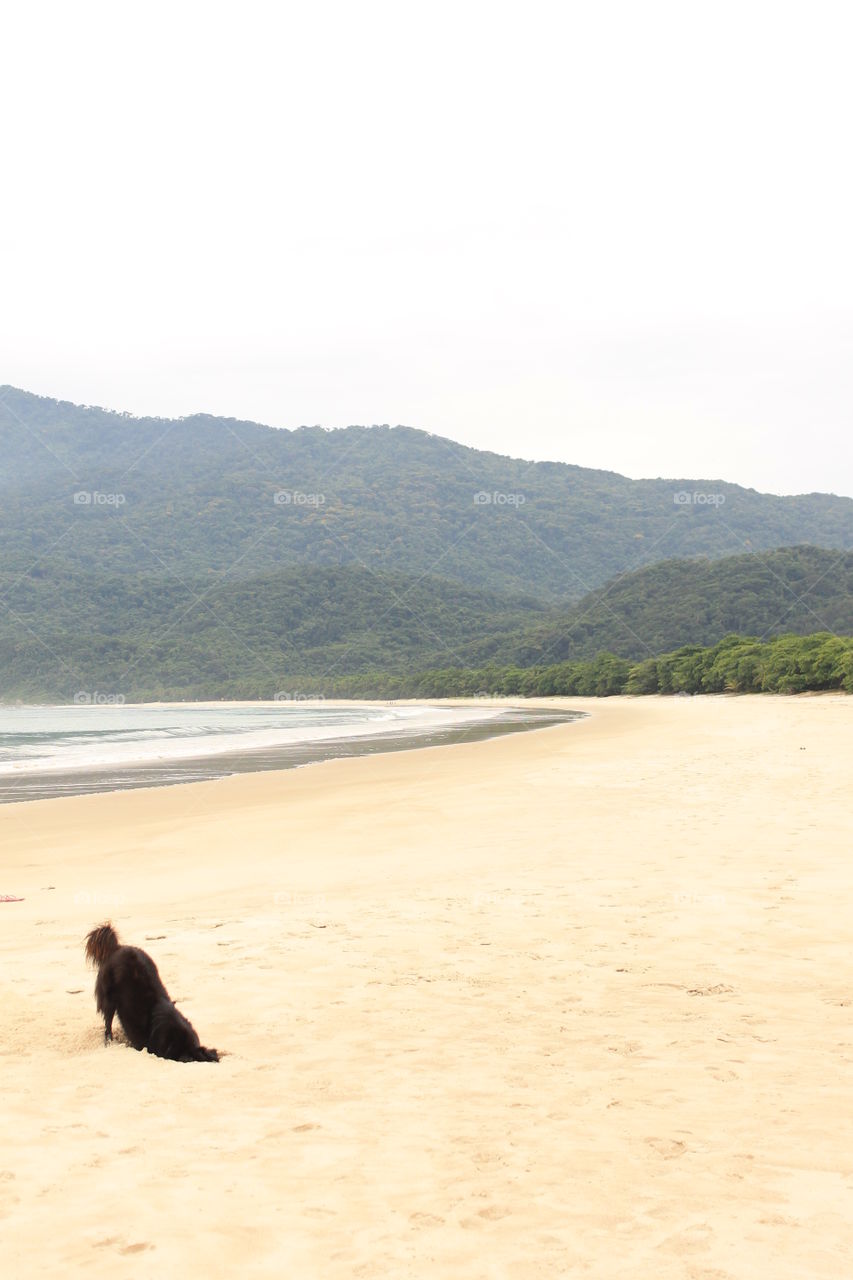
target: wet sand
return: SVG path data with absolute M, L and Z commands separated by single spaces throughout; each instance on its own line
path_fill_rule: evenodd
M 429 1277 L 709 1280 L 834 1280 L 853 1273 L 853 1016 L 850 949 L 853 698 L 573 699 L 562 705 L 591 713 L 585 720 L 532 733 L 180 786 L 7 805 L 0 808 L 0 892 L 25 898 L 0 905 L 0 1063 L 4 1108 L 0 1166 L 0 1234 L 4 1275 L 66 1276 Z M 223 1058 L 219 1065 L 167 1063 L 117 1044 L 105 1049 L 81 946 L 86 929 L 106 918 L 154 956 L 172 996 Z

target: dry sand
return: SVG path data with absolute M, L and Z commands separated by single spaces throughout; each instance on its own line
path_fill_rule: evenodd
M 1 889 L 26 901 L 0 905 L 2 1001 L 0 1012 L 0 1271 L 7 1277 L 97 1276 L 386 1277 L 805 1280 L 853 1277 L 853 1043 L 851 799 L 853 698 L 571 700 L 589 720 L 507 738 L 171 788 L 0 807 Z M 227 1054 L 218 1066 L 165 1063 L 118 1043 L 106 1050 L 80 945 L 87 928 L 111 916 L 125 939 L 150 950 L 172 995 L 208 1043 Z

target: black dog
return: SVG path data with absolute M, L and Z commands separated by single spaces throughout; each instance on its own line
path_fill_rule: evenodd
M 128 1039 L 136 1050 L 147 1049 L 150 1054 L 181 1062 L 202 1061 L 219 1061 L 217 1050 L 203 1047 L 192 1025 L 177 1009 L 161 981 L 157 968 L 150 956 L 139 948 L 121 945 L 111 924 L 107 923 L 93 929 L 87 936 L 85 946 L 86 956 L 98 969 L 95 990 L 97 1008 L 105 1020 L 105 1044 L 112 1040 L 112 1022 L 116 1013 Z

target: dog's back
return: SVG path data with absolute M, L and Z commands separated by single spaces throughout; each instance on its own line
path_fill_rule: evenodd
M 99 968 L 95 991 L 98 1011 L 105 1016 L 111 1010 L 117 1015 L 130 1043 L 138 1050 L 148 1047 L 151 1034 L 152 1020 L 156 1006 L 162 1001 L 171 1007 L 171 1001 L 151 957 L 144 951 L 136 947 L 119 945 Z

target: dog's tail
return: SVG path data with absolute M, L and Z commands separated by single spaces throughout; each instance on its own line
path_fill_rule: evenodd
M 85 949 L 87 959 L 94 965 L 100 967 L 119 947 L 119 939 L 111 923 L 108 922 L 91 930 L 86 938 Z

